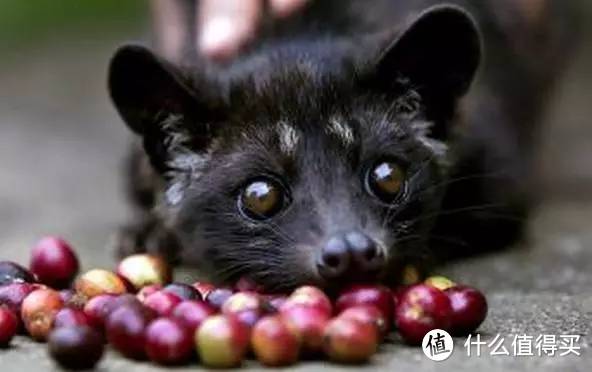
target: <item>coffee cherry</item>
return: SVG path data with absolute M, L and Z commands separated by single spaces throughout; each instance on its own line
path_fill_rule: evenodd
M 445 293 L 448 297 L 450 301 L 452 310 L 450 332 L 456 336 L 465 336 L 475 331 L 485 319 L 487 314 L 488 308 L 487 302 L 485 296 L 479 291 L 471 287 L 458 285 L 447 289 Z
M 232 316 L 222 315 L 215 315 L 205 320 L 198 329 L 195 335 L 195 341 L 198 353 L 203 364 L 208 367 L 217 368 L 230 368 L 239 366 L 247 353 L 249 345 L 250 337 L 248 328 Z
M 125 257 L 119 264 L 117 268 L 117 273 L 128 279 L 136 288 L 138 290 L 145 286 L 155 284 L 164 285 L 170 283 L 172 276 L 172 270 L 166 261 L 159 257 L 146 254 L 139 254 Z
M 339 313 L 350 307 L 361 305 L 370 305 L 375 307 L 383 313 L 389 327 L 390 327 L 393 310 L 393 300 L 391 291 L 388 288 L 381 285 L 374 285 L 363 284 L 359 285 L 352 285 L 342 291 L 337 299 L 336 304 L 337 313 Z
M 253 292 L 237 292 L 230 296 L 223 304 L 221 308 L 221 311 L 226 314 L 234 314 L 246 310 L 256 310 L 261 308 L 262 302 L 260 296 Z
M 59 310 L 63 308 L 63 303 L 58 292 L 50 289 L 40 289 L 32 292 L 23 300 L 21 311 L 21 318 L 27 331 L 32 338 L 38 341 L 45 341 L 48 335 L 53 326 L 54 319 Z
M 421 344 L 423 337 L 430 331 L 434 329 L 449 329 L 452 313 L 451 305 L 447 295 L 442 291 L 429 285 L 421 284 L 410 286 L 401 296 L 400 301 L 395 311 L 395 317 L 396 325 L 403 339 L 410 344 Z
M 280 310 L 283 311 L 291 307 L 297 307 L 304 306 L 313 307 L 325 313 L 329 318 L 333 311 L 332 305 L 330 300 L 325 293 L 316 287 L 310 286 L 304 286 L 295 290 L 282 305 Z
M 326 312 L 318 307 L 304 306 L 298 306 L 283 308 L 280 313 L 281 317 L 285 321 L 287 326 L 299 337 L 302 343 L 302 352 L 308 354 L 315 354 L 321 351 L 322 347 L 322 340 L 324 328 L 330 319 Z
M 260 296 L 254 292 L 240 292 L 232 295 L 225 301 L 221 309 L 223 314 L 232 315 L 249 327 L 251 327 L 260 319 L 263 314 L 263 302 Z
M 216 288 L 213 284 L 206 282 L 196 282 L 192 284 L 193 287 L 199 291 L 204 300 L 209 293 L 210 292 Z
M 104 345 L 102 336 L 95 330 L 87 326 L 77 326 L 75 327 L 61 327 L 54 330 L 50 333 L 48 343 L 49 354 L 58 364 L 64 368 L 73 370 L 88 369 L 92 369 L 100 360 L 104 352 Z
M 140 289 L 137 294 L 136 297 L 137 297 L 139 301 L 143 303 L 148 296 L 159 291 L 163 288 L 160 284 L 152 284 L 154 285 L 149 285 Z
M 370 305 L 359 305 L 352 307 L 348 308 L 341 313 L 340 313 L 339 317 L 345 318 L 349 318 L 357 320 L 362 322 L 371 324 L 376 327 L 376 329 L 380 336 L 380 339 L 383 339 L 388 334 L 389 330 L 386 319 L 381 311 L 375 307 Z
M 324 332 L 323 349 L 327 356 L 333 361 L 341 363 L 362 363 L 368 360 L 372 355 L 376 353 L 378 346 L 378 334 L 374 325 L 370 323 L 359 321 L 350 317 L 343 317 L 339 316 L 329 322 Z
M 64 327 L 79 326 L 87 326 L 92 327 L 95 325 L 91 319 L 84 311 L 76 309 L 70 308 L 63 308 L 58 311 L 55 317 L 53 325 L 54 328 Z
M 119 307 L 125 305 L 142 307 L 142 304 L 131 294 L 125 294 L 117 296 L 105 294 L 103 295 L 96 296 L 89 300 L 84 307 L 83 310 L 89 319 L 91 324 L 98 329 L 104 329 L 105 322 L 110 314 Z
M 91 298 L 103 294 L 113 294 L 117 295 L 126 293 L 126 287 L 122 280 L 114 273 L 106 270 L 98 269 L 93 269 L 81 275 L 75 282 L 75 288 L 78 293 L 90 299 Z
M 34 285 L 27 283 L 15 283 L 4 286 L 0 286 L 0 307 L 5 307 L 12 311 L 13 313 L 18 315 L 17 318 L 17 322 L 19 326 L 19 330 L 23 326 L 20 317 L 22 305 L 25 298 L 32 292 L 37 289 Z
M 216 313 L 216 312 L 211 306 L 204 302 L 192 300 L 186 300 L 177 305 L 173 310 L 172 317 L 180 321 L 192 334 L 202 324 L 204 320 Z
M 159 316 L 166 317 L 170 315 L 175 307 L 183 301 L 181 298 L 174 294 L 162 291 L 154 293 L 147 297 L 144 302 L 144 306 L 150 308 L 156 312 Z
M 146 353 L 149 359 L 159 364 L 168 365 L 182 364 L 190 359 L 194 350 L 194 345 L 193 334 L 178 321 L 170 318 L 159 318 L 150 323 L 146 331 Z
M 110 306 L 112 302 L 116 297 L 115 295 L 103 294 L 104 295 L 99 295 L 92 298 L 86 303 L 83 309 L 84 312 L 95 327 L 100 328 L 104 327 L 107 318 L 111 310 Z
M 131 305 L 122 305 L 111 313 L 108 317 L 106 323 L 106 332 L 109 343 L 124 356 L 134 359 L 144 359 L 146 355 L 145 352 L 145 337 L 146 329 L 150 322 L 157 317 L 153 310 L 143 307 Z
M 234 292 L 230 289 L 226 288 L 215 288 L 208 293 L 205 298 L 205 301 L 215 309 L 219 310 L 226 301 L 226 300 L 232 296 Z
M 457 284 L 444 276 L 432 276 L 427 278 L 424 282 L 424 284 L 429 285 L 438 289 L 444 291 L 449 288 L 453 287 Z
M 30 266 L 31 273 L 35 274 L 40 282 L 54 288 L 63 288 L 68 287 L 78 272 L 79 266 L 79 262 L 77 257 L 70 245 L 63 239 L 56 237 L 45 237 L 36 243 L 31 253 Z
M 300 340 L 296 334 L 288 327 L 281 316 L 277 315 L 273 315 L 264 317 L 256 323 L 252 330 L 251 339 L 251 347 L 257 359 L 263 364 L 269 366 L 284 366 L 296 363 L 298 359 L 300 346 Z
M 10 261 L 0 261 L 0 286 L 16 283 L 35 283 L 36 281 L 32 273 L 18 264 Z
M 172 283 L 164 287 L 163 292 L 168 292 L 173 294 L 179 297 L 184 300 L 203 300 L 200 292 L 192 286 L 182 283 Z
M 319 288 L 311 285 L 305 285 L 297 288 L 290 294 L 293 295 L 303 295 L 311 297 L 322 297 L 326 294 Z
M 17 316 L 9 309 L 5 307 L 0 306 L 0 348 L 6 347 L 10 342 L 15 335 L 18 329 L 19 324 Z

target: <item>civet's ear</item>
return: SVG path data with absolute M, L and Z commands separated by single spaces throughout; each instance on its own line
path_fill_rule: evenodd
M 471 84 L 481 59 L 481 41 L 480 34 L 475 23 L 470 15 L 459 7 L 448 5 L 431 7 L 414 19 L 381 54 L 375 66 L 375 76 L 385 84 L 393 84 L 401 79 L 409 81 L 410 85 L 419 93 L 421 98 L 430 109 L 445 109 L 466 92 Z
M 111 61 L 108 78 L 108 84 L 111 97 L 119 113 L 127 125 L 136 133 L 143 136 L 145 149 L 155 167 L 164 171 L 173 145 L 180 140 L 187 142 L 183 144 L 196 152 L 205 149 L 211 139 L 210 122 L 212 118 L 213 110 L 204 98 L 194 91 L 182 80 L 180 71 L 170 63 L 157 56 L 147 48 L 135 45 L 130 45 L 119 48 Z

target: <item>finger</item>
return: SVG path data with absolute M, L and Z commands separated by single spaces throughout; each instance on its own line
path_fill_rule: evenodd
M 155 40 L 156 46 L 161 53 L 170 60 L 177 61 L 181 58 L 184 43 L 190 36 L 184 14 L 185 9 L 179 1 L 163 0 L 152 0 L 151 4 L 152 8 L 153 26 L 155 30 Z
M 263 10 L 263 4 L 262 0 L 202 0 L 199 11 L 198 32 L 198 49 L 204 54 L 213 59 L 227 59 L 235 55 L 245 43 L 254 36 Z
M 272 12 L 275 16 L 280 18 L 289 16 L 290 15 L 304 7 L 310 0 L 270 0 L 270 4 Z

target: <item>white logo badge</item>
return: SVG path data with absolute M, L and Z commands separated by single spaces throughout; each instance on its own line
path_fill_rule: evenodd
M 452 337 L 449 333 L 441 329 L 434 329 L 425 335 L 422 342 L 422 349 L 425 355 L 430 359 L 434 361 L 442 361 L 447 359 L 453 352 L 454 344 Z

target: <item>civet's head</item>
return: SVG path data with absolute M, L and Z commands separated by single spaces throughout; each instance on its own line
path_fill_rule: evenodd
M 271 290 L 311 283 L 327 287 L 348 281 L 388 277 L 395 262 L 424 253 L 432 218 L 439 207 L 447 159 L 447 141 L 452 129 L 456 103 L 469 87 L 480 61 L 480 39 L 472 18 L 456 7 L 435 7 L 421 14 L 379 53 L 360 59 L 331 56 L 322 45 L 299 46 L 248 59 L 222 78 L 193 67 L 190 78 L 143 47 L 127 46 L 119 50 L 112 61 L 109 80 L 112 99 L 129 127 L 141 137 L 153 165 L 165 178 L 167 187 L 160 210 L 183 244 L 182 260 L 199 266 L 221 282 L 247 276 Z M 348 49 L 347 53 L 355 54 L 355 48 L 339 46 L 329 51 Z

